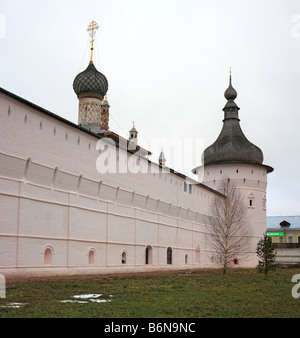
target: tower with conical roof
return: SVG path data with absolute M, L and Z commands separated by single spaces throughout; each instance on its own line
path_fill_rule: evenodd
M 163 168 L 165 166 L 166 162 L 166 160 L 163 148 L 162 148 L 159 158 L 159 166 L 160 164 Z
M 73 83 L 73 88 L 79 100 L 78 123 L 79 125 L 96 133 L 98 133 L 102 130 L 109 130 L 109 106 L 106 95 L 108 90 L 108 82 L 105 76 L 97 70 L 93 62 L 93 54 L 96 31 L 99 27 L 95 21 L 92 21 L 87 30 L 89 31 L 91 39 L 91 55 L 89 65 L 84 71 L 77 75 Z
M 202 159 L 202 166 L 194 169 L 193 173 L 198 175 L 199 180 L 211 188 L 218 190 L 222 181 L 228 181 L 238 189 L 245 202 L 248 212 L 248 220 L 252 235 L 251 240 L 252 250 L 248 260 L 249 266 L 255 266 L 257 258 L 255 253 L 258 240 L 262 237 L 266 230 L 266 199 L 267 175 L 274 170 L 270 166 L 263 164 L 264 157 L 261 149 L 249 141 L 244 134 L 240 126 L 239 111 L 240 109 L 236 103 L 237 93 L 232 84 L 232 76 L 230 71 L 229 87 L 225 92 L 225 97 L 227 102 L 223 110 L 224 114 L 223 127 L 216 141 L 205 150 Z

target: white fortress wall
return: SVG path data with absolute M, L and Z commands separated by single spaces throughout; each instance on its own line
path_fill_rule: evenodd
M 99 153 L 96 149 L 98 138 L 71 124 L 25 104 L 0 92 L 0 216 L 0 271 L 25 271 L 32 274 L 34 270 L 52 272 L 72 270 L 73 271 L 112 267 L 126 268 L 131 267 L 145 267 L 145 251 L 147 246 L 152 254 L 149 260 L 152 266 L 162 267 L 167 265 L 167 248 L 172 248 L 172 266 L 195 264 L 201 266 L 211 264 L 212 254 L 206 246 L 207 221 L 205 215 L 214 192 L 200 185 L 194 185 L 184 193 L 185 179 L 172 173 L 162 174 L 157 173 L 143 174 L 99 174 L 96 169 L 96 163 Z M 45 251 L 51 252 L 51 264 L 47 261 Z M 126 267 L 122 264 L 122 255 L 126 253 Z M 126 153 L 127 160 L 131 156 Z

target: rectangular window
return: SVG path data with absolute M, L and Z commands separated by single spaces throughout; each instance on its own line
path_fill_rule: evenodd
M 188 183 L 184 182 L 184 192 L 187 192 L 187 184 Z
M 192 184 L 189 184 L 189 194 L 192 194 Z
M 288 237 L 288 243 L 293 243 L 293 236 L 291 235 L 289 236 Z
M 284 243 L 284 237 L 280 236 L 279 239 L 279 243 Z

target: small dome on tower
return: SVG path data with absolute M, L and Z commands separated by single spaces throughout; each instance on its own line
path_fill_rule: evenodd
M 237 97 L 237 92 L 232 86 L 231 73 L 231 69 L 230 72 L 230 83 L 228 89 L 226 90 L 224 95 L 227 100 L 230 101 L 234 101 Z
M 91 61 L 88 66 L 86 70 L 77 75 L 73 83 L 73 88 L 78 97 L 81 98 L 87 96 L 94 96 L 99 98 L 102 100 L 106 94 L 108 90 L 108 82 L 105 76 L 97 70 L 92 61 Z
M 130 129 L 130 133 L 133 132 L 137 133 L 136 126 L 135 128 L 135 124 L 133 121 L 133 126 L 131 130 Z

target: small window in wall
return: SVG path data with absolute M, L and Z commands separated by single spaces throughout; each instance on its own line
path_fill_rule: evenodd
M 300 243 L 300 237 L 299 235 L 297 239 L 298 243 Z
M 42 130 L 43 126 L 42 121 L 40 123 L 40 130 Z
M 167 250 L 167 264 L 170 264 L 171 266 L 172 262 L 172 250 L 173 249 L 169 248 Z
M 288 243 L 293 243 L 293 237 L 294 236 L 290 235 L 288 237 Z
M 53 133 L 54 137 L 56 134 L 56 128 L 54 128 Z
M 234 259 L 233 261 L 234 265 L 238 265 L 239 263 L 238 259 Z
M 126 255 L 127 257 L 125 250 L 122 254 L 122 264 L 124 264 L 125 266 L 127 259 Z
M 279 243 L 284 243 L 284 238 L 285 237 L 281 236 L 279 238 Z
M 147 246 L 145 254 L 145 264 L 147 265 L 151 265 L 152 263 L 152 248 L 151 246 Z
M 11 109 L 9 105 L 8 113 L 8 117 L 12 116 L 11 115 Z
M 249 197 L 248 195 L 248 200 L 249 202 L 248 203 L 249 207 L 254 207 L 254 201 L 255 197 L 253 193 L 250 193 Z
M 188 255 L 186 253 L 185 258 L 185 264 L 188 264 Z
M 192 184 L 189 184 L 189 194 L 192 194 Z
M 24 120 L 24 123 L 27 123 L 28 118 L 26 113 Z
M 52 250 L 49 248 L 47 248 L 44 253 L 44 264 L 47 265 L 51 265 L 52 263 Z

